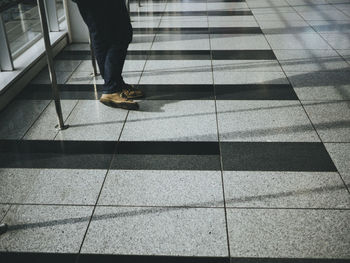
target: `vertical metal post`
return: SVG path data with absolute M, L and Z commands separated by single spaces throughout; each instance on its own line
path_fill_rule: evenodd
M 5 233 L 7 231 L 8 227 L 6 224 L 0 224 L 0 235 Z
M 59 92 L 57 84 L 57 79 L 54 67 L 53 58 L 53 54 L 51 45 L 50 40 L 47 19 L 45 9 L 44 0 L 37 0 L 39 11 L 42 29 L 43 37 L 44 40 L 47 59 L 49 72 L 52 85 L 52 91 L 56 109 L 56 111 L 58 119 L 58 129 L 63 130 L 68 128 L 69 127 L 64 125 L 60 100 Z
M 0 52 L 0 70 L 10 71 L 14 70 L 14 67 L 12 57 L 8 40 L 7 36 L 6 31 L 5 25 L 2 16 L 1 12 L 0 15 L 0 47 L 1 45 Z
M 93 68 L 93 76 L 95 77 L 99 75 L 97 72 L 97 67 L 95 53 L 93 48 L 91 39 L 91 35 L 89 33 L 89 43 L 91 55 L 91 59 Z
M 45 6 L 46 8 L 49 25 L 49 28 L 51 32 L 58 32 L 59 30 L 59 25 L 57 12 L 56 1 L 54 0 L 45 0 Z

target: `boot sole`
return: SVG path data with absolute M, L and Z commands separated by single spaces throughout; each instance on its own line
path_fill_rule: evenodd
M 128 110 L 137 110 L 139 109 L 139 105 L 137 103 L 133 104 L 127 103 L 116 103 L 112 101 L 106 101 L 102 100 L 102 101 L 100 100 L 101 103 L 107 106 L 115 108 L 120 108 Z

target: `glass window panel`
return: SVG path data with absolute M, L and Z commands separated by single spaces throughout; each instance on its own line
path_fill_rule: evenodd
M 24 4 L 19 4 L 8 9 L 2 13 L 5 25 L 5 29 L 8 37 L 10 48 L 13 58 L 15 58 L 22 53 L 40 39 L 42 35 L 38 8 L 36 2 L 37 1 L 28 1 Z

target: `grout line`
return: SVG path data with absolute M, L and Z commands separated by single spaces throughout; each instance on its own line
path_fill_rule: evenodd
M 24 138 L 30 130 L 43 114 L 48 108 L 49 106 L 53 101 L 52 98 L 51 100 L 47 100 L 49 101 L 48 103 L 40 113 L 37 117 L 32 123 L 30 126 L 21 137 L 20 140 L 23 140 Z
M 257 206 L 226 206 L 226 209 L 250 210 L 256 210 L 254 209 L 263 210 L 308 210 L 313 211 L 311 210 L 332 211 L 349 211 L 350 208 L 344 207 L 340 208 L 336 208 L 328 207 L 330 208 L 322 207 L 279 207 Z M 107 207 L 124 208 L 152 208 L 163 209 L 161 208 L 168 209 L 220 209 L 220 210 L 224 208 L 224 206 L 195 206 L 191 205 L 187 206 L 163 205 L 121 205 L 112 204 L 108 205 L 97 205 L 96 208 L 98 207 L 109 208 Z M 18 203 L 0 203 L 0 205 L 7 205 L 11 206 L 7 212 L 9 211 L 12 206 L 48 206 L 69 207 L 95 207 L 95 205 L 63 204 L 47 204 L 25 203 L 26 204 Z
M 78 99 L 70 112 L 65 119 L 64 121 L 65 125 L 66 123 L 73 112 L 74 111 L 81 100 Z M 58 130 L 57 129 L 56 134 L 53 139 L 53 141 L 55 141 L 57 137 L 60 133 L 60 130 Z
M 5 205 L 9 205 L 9 207 L 2 218 L 0 218 L 0 222 L 3 223 L 3 221 L 9 212 L 13 205 L 11 204 L 7 204 Z
M 75 263 L 79 262 L 79 257 L 81 253 L 82 248 L 84 243 L 89 229 L 95 213 L 97 206 L 98 208 L 98 203 L 102 193 L 106 180 L 114 160 L 116 158 L 118 146 L 122 133 L 126 124 L 126 121 L 128 117 L 130 111 L 128 111 L 126 115 L 124 123 L 118 138 L 117 143 L 114 150 L 114 154 L 112 156 L 109 167 L 106 172 L 104 179 L 101 186 L 100 191 L 97 198 L 88 224 L 82 241 L 79 249 L 77 257 Z
M 223 163 L 222 152 L 221 147 L 220 136 L 219 127 L 218 114 L 217 101 L 216 92 L 216 88 L 214 80 L 214 74 L 213 59 L 211 41 L 211 35 L 209 31 L 208 33 L 209 42 L 210 54 L 211 69 L 212 77 L 212 81 L 214 93 L 214 97 L 215 113 L 216 119 L 217 135 L 219 150 L 220 165 L 221 169 L 220 171 L 221 175 L 222 193 L 224 207 L 224 211 L 226 231 L 227 246 L 228 258 L 231 263 L 231 257 L 230 239 L 229 234 L 228 223 L 227 208 L 225 194 L 224 180 Z M 206 2 L 207 16 L 207 20 L 208 26 L 209 28 L 209 23 L 208 4 L 208 0 Z
M 149 59 L 151 55 L 151 52 L 150 51 L 146 58 L 145 61 L 138 83 L 138 85 L 142 85 L 140 83 L 145 71 L 146 66 Z M 158 28 L 159 29 L 162 22 L 163 17 L 168 3 L 168 1 L 166 0 L 162 14 L 159 19 L 158 25 L 157 30 Z M 154 35 L 153 40 L 150 47 L 149 51 L 153 50 L 152 49 L 152 48 L 157 36 L 158 36 L 158 30 L 157 31 Z
M 337 173 L 344 186 L 350 195 L 350 190 L 344 179 L 339 171 L 332 158 L 325 145 L 325 141 L 323 141 L 320 135 L 311 119 L 311 118 L 306 110 L 305 106 L 299 98 L 299 95 L 298 97 L 299 101 L 304 111 L 312 126 L 323 145 L 327 152 L 331 161 L 336 168 L 337 169 Z M 305 18 L 300 15 L 305 23 L 307 23 L 323 40 L 332 48 L 330 49 L 336 52 L 336 53 L 345 63 L 350 64 L 334 47 L 318 32 L 316 30 Z M 283 71 L 291 85 L 293 85 L 292 84 L 284 69 L 282 68 Z M 297 10 L 292 6 L 288 3 L 288 4 L 293 10 L 299 14 Z
M 321 33 L 316 30 L 314 26 L 309 23 L 309 20 L 307 20 L 302 16 L 299 13 L 296 9 L 287 2 L 288 5 L 297 13 L 298 13 L 305 23 L 313 29 L 318 35 L 319 36 L 324 40 L 331 49 L 328 49 L 336 52 L 336 53 L 345 63 L 350 65 L 350 62 L 347 61 L 329 42 L 323 37 Z M 337 21 L 335 20 L 321 20 L 324 21 Z M 311 50 L 313 50 L 312 48 Z

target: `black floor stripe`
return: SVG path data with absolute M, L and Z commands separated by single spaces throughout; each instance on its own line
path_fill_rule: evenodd
M 187 1 L 181 0 L 141 0 L 141 4 L 148 3 L 185 3 L 212 3 L 229 2 L 245 2 L 245 0 L 185 0 Z M 140 0 L 132 0 L 129 2 L 133 2 L 136 3 Z
M 236 85 L 215 85 L 215 94 L 214 91 L 214 85 L 181 85 L 172 84 L 168 85 L 138 85 L 137 87 L 144 91 L 147 96 L 141 100 L 213 100 L 215 96 L 217 100 L 299 100 L 292 86 L 288 84 L 258 84 Z M 63 84 L 59 86 L 61 100 L 98 100 L 102 93 L 102 85 L 96 85 L 96 87 L 91 84 Z M 32 84 L 27 86 L 17 98 L 21 100 L 51 100 L 52 98 L 51 84 Z
M 55 168 L 84 169 L 106 169 L 109 167 L 114 151 L 117 142 L 97 141 L 91 141 L 87 142 L 81 141 L 41 141 L 34 140 L 32 141 L 0 140 L 0 167 L 17 168 Z
M 0 167 L 5 168 L 60 168 L 83 169 L 108 169 L 117 142 L 99 141 L 33 141 L 0 140 Z M 223 142 L 221 146 L 224 170 L 237 171 L 337 171 L 323 144 L 319 143 L 245 142 Z M 220 170 L 219 147 L 219 142 L 119 142 L 117 155 L 112 164 L 112 169 L 155 170 Z
M 333 172 L 337 171 L 330 157 L 322 143 L 302 143 L 280 142 L 273 143 L 257 142 L 223 142 L 221 145 L 224 170 L 233 171 L 316 171 L 328 171 Z
M 247 84 L 245 85 L 215 85 L 215 92 L 217 100 L 299 100 L 293 88 L 290 84 Z
M 54 253 L 34 253 L 26 252 L 28 253 L 22 252 L 0 252 L 0 262 L 5 263 L 49 263 L 47 262 L 54 263 L 75 263 L 76 261 L 77 256 L 76 254 Z
M 212 59 L 215 60 L 275 60 L 277 59 L 273 51 L 271 50 L 212 50 Z
M 116 263 L 114 262 L 123 263 L 229 263 L 230 261 L 228 257 L 191 257 L 169 256 L 147 256 L 125 255 L 114 255 L 92 254 L 80 254 L 77 261 L 77 254 L 55 253 L 8 252 L 0 252 L 0 261 L 6 263 L 29 263 L 27 262 L 36 263 L 63 263 L 61 262 L 70 263 L 76 262 L 77 263 Z M 304 258 L 231 258 L 231 261 L 235 263 L 349 263 L 350 259 L 328 259 L 316 258 L 312 259 Z
M 153 60 L 211 60 L 211 51 L 213 60 L 277 60 L 272 50 L 205 50 L 146 50 L 148 51 L 140 50 L 131 50 L 133 51 L 128 51 L 126 60 L 142 60 L 146 59 Z M 57 55 L 56 59 L 63 60 L 90 60 L 91 58 L 90 51 L 85 50 L 77 51 L 76 50 L 72 51 L 66 50 Z
M 213 27 L 209 28 L 203 27 L 204 28 L 198 27 L 183 27 L 181 28 L 134 28 L 133 31 L 136 34 L 172 34 L 170 33 L 177 34 L 262 34 L 262 30 L 258 27 Z
M 251 16 L 253 15 L 251 11 L 249 10 L 235 10 L 237 11 L 231 10 L 232 11 L 224 10 L 220 10 L 216 11 L 182 11 L 176 12 L 178 11 L 170 12 L 155 11 L 147 12 L 130 12 L 131 17 L 136 16 L 134 17 L 141 16 L 208 16 Z

